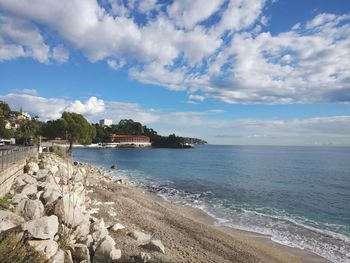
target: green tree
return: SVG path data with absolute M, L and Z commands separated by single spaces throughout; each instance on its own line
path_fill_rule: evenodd
M 44 136 L 51 139 L 58 137 L 67 139 L 70 146 L 69 148 L 71 151 L 73 143 L 90 144 L 96 135 L 96 130 L 94 126 L 89 124 L 89 122 L 80 114 L 75 113 L 71 112 L 64 112 L 61 118 L 53 121 L 47 122 L 43 130 Z
M 9 116 L 11 112 L 11 110 L 9 106 L 6 102 L 2 101 L 0 101 L 0 117 L 5 117 L 3 118 L 7 117 L 5 118 L 9 117 Z

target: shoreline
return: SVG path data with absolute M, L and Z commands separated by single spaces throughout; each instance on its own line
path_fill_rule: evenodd
M 261 258 L 269 257 L 268 262 L 299 262 L 322 263 L 331 262 L 326 259 L 312 252 L 296 248 L 281 244 L 272 240 L 270 236 L 265 235 L 249 231 L 246 231 L 229 227 L 215 225 L 216 220 L 204 211 L 200 209 L 180 204 L 175 204 L 161 196 L 140 185 L 131 182 L 126 179 L 128 185 L 117 185 L 117 188 L 121 188 L 128 193 L 124 193 L 130 199 L 135 199 L 141 192 L 144 198 L 150 202 L 154 202 L 158 205 L 164 206 L 171 210 L 170 213 L 178 213 L 178 214 L 203 225 L 202 227 L 210 229 L 212 228 L 229 235 L 232 239 L 232 241 L 242 243 L 244 247 L 257 251 L 259 262 L 266 262 Z M 112 176 L 114 179 L 118 179 L 117 171 L 116 170 Z M 99 170 L 101 169 L 88 164 L 87 165 Z M 215 240 L 215 235 L 221 235 L 215 232 L 213 236 Z M 187 261 L 190 262 L 202 262 L 200 261 Z M 151 211 L 142 211 L 146 213 Z M 207 261 L 211 263 L 216 261 Z M 177 261 L 168 261 L 171 262 L 179 262 Z M 241 261 L 244 262 L 251 262 L 249 261 Z

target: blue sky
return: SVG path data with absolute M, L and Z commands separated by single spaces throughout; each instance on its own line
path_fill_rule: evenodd
M 94 123 L 101 118 L 111 118 L 116 123 L 122 118 L 132 118 L 158 130 L 163 134 L 175 132 L 180 135 L 199 137 L 218 144 L 350 145 L 350 2 L 345 0 L 326 1 L 322 0 L 297 1 L 275 0 L 220 0 L 166 1 L 148 0 L 140 1 L 100 0 L 25 1 L 13 0 L 1 0 L 0 5 L 0 99 L 7 101 L 14 109 L 21 107 L 44 120 L 58 118 L 64 110 L 77 111 Z

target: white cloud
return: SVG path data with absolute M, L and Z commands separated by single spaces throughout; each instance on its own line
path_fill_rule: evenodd
M 191 94 L 200 93 L 203 98 L 209 98 L 228 103 L 303 103 L 350 101 L 349 77 L 350 73 L 350 15 L 319 14 L 309 21 L 297 23 L 290 31 L 272 34 L 264 29 L 269 19 L 264 12 L 266 5 L 275 1 L 261 0 L 224 0 L 206 1 L 199 0 L 189 1 L 177 0 L 167 4 L 156 0 L 138 1 L 56 0 L 1 0 L 0 7 L 2 11 L 0 27 L 0 61 L 24 57 L 30 57 L 44 63 L 55 61 L 62 63 L 69 59 L 69 52 L 59 43 L 50 48 L 47 43 L 52 43 L 51 39 L 42 32 L 53 31 L 65 45 L 80 50 L 93 62 L 104 60 L 111 69 L 118 69 L 127 64 L 130 76 L 144 83 L 160 85 L 172 90 L 185 91 Z M 214 14 L 216 18 L 209 23 L 203 23 Z M 146 18 L 141 22 L 135 18 L 136 14 Z M 189 98 L 189 103 L 195 103 L 199 100 Z
M 21 57 L 30 57 L 37 60 L 42 63 L 47 63 L 49 60 L 49 47 L 44 42 L 43 36 L 39 32 L 36 28 L 26 21 L 21 19 L 16 19 L 9 16 L 5 16 L 0 14 L 0 61 L 14 59 Z
M 89 99 L 84 102 L 82 102 L 79 100 L 74 100 L 76 101 L 70 103 L 65 109 L 67 111 L 74 112 L 87 116 L 96 115 L 96 114 L 104 112 L 105 108 L 105 104 L 103 100 L 102 99 L 98 99 L 95 97 L 90 97 Z
M 116 70 L 121 69 L 126 63 L 124 59 L 121 59 L 117 61 L 118 60 L 112 59 L 108 59 L 107 62 L 108 65 L 111 69 Z
M 68 61 L 69 57 L 69 50 L 61 46 L 55 46 L 52 51 L 52 55 L 53 59 L 54 59 L 59 63 L 64 63 Z
M 0 99 L 6 102 L 10 105 L 11 109 L 18 110 L 21 108 L 25 111 L 30 113 L 35 116 L 36 114 L 39 118 L 43 120 L 50 119 L 55 119 L 59 118 L 67 105 L 67 103 L 64 99 L 54 98 L 46 98 L 34 95 L 14 93 L 10 93 L 5 95 L 0 95 Z

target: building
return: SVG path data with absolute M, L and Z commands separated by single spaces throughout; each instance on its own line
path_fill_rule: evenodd
M 109 138 L 110 143 L 109 143 L 105 146 L 110 147 L 129 147 L 127 146 L 136 147 L 150 147 L 151 145 L 150 139 L 148 136 L 140 135 L 123 135 L 111 134 Z
M 103 119 L 99 121 L 101 127 L 110 127 L 113 123 L 114 122 L 110 119 Z

